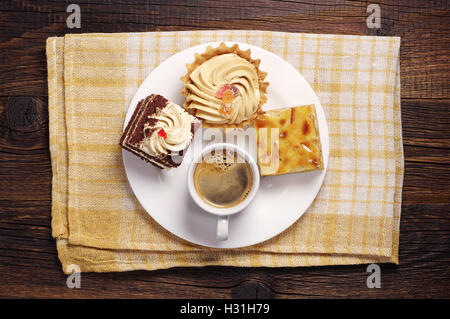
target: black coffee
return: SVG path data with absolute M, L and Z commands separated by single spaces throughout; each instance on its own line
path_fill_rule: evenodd
M 217 152 L 213 152 L 205 156 L 201 162 L 196 165 L 193 178 L 195 187 L 197 192 L 204 201 L 214 206 L 224 208 L 235 206 L 241 202 L 246 198 L 252 187 L 252 172 L 249 164 L 235 153 L 228 151 Z

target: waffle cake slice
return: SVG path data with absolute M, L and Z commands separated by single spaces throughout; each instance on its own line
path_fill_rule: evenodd
M 196 118 L 188 113 L 183 108 L 160 95 L 152 94 L 139 102 L 131 118 L 122 135 L 119 143 L 122 148 L 134 154 L 157 167 L 165 169 L 177 167 L 181 164 L 185 151 L 191 143 L 193 137 Z
M 316 113 L 314 105 L 306 105 L 289 108 L 278 109 L 265 112 L 259 115 L 256 119 L 254 124 L 256 129 L 258 141 L 258 162 L 262 176 L 269 175 L 275 175 L 324 169 L 323 162 L 321 145 Z

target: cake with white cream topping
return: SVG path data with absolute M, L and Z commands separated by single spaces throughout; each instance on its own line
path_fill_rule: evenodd
M 161 95 L 152 94 L 139 102 L 120 140 L 121 147 L 156 166 L 164 169 L 176 167 L 180 165 L 184 155 L 193 138 L 194 131 L 195 117 L 191 115 L 178 105 L 169 101 Z

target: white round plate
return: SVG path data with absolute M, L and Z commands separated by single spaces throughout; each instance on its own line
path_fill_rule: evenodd
M 235 248 L 253 245 L 269 239 L 281 233 L 298 220 L 311 204 L 320 189 L 325 176 L 329 154 L 329 141 L 328 128 L 324 112 L 316 95 L 308 83 L 298 71 L 283 59 L 259 47 L 243 43 L 237 43 L 242 50 L 251 49 L 252 58 L 261 60 L 260 69 L 268 73 L 265 81 L 269 82 L 267 103 L 262 107 L 265 110 L 311 104 L 315 104 L 320 134 L 325 169 L 321 171 L 262 177 L 259 191 L 251 204 L 243 211 L 230 217 L 229 228 L 229 239 L 225 241 L 216 240 L 216 231 L 217 217 L 206 213 L 195 204 L 188 193 L 187 180 L 187 173 L 192 145 L 187 152 L 184 161 L 178 168 L 167 170 L 160 170 L 123 149 L 123 159 L 127 177 L 133 191 L 143 208 L 163 227 L 180 238 L 199 245 L 220 248 Z M 159 94 L 180 105 L 185 101 L 180 91 L 184 88 L 180 78 L 186 74 L 186 63 L 192 63 L 195 53 L 203 53 L 207 46 L 217 47 L 221 42 L 203 44 L 181 51 L 167 59 L 151 72 L 139 88 L 132 100 L 125 119 L 124 128 L 130 119 L 138 102 L 152 93 Z M 229 46 L 237 42 L 225 42 Z

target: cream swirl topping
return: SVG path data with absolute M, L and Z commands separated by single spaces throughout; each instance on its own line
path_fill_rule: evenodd
M 190 92 L 187 98 L 187 102 L 188 108 L 195 110 L 195 115 L 209 122 L 218 124 L 222 123 L 237 124 L 250 118 L 254 112 L 258 109 L 260 102 L 260 96 L 258 76 L 257 71 L 255 66 L 245 59 L 233 53 L 229 53 L 216 56 L 206 61 L 196 68 L 190 75 L 190 81 L 186 86 Z M 237 88 L 238 94 L 226 108 L 227 112 L 222 111 L 224 106 L 222 99 L 218 98 L 216 94 L 224 85 L 229 85 Z
M 195 118 L 184 110 L 179 106 L 171 102 L 163 108 L 158 110 L 156 114 L 148 117 L 157 120 L 156 124 L 150 126 L 148 125 L 144 127 L 144 133 L 145 137 L 140 147 L 144 151 L 154 156 L 162 156 L 178 152 L 184 150 L 189 144 L 192 138 L 191 125 Z M 149 131 L 151 132 L 149 136 L 145 135 Z

